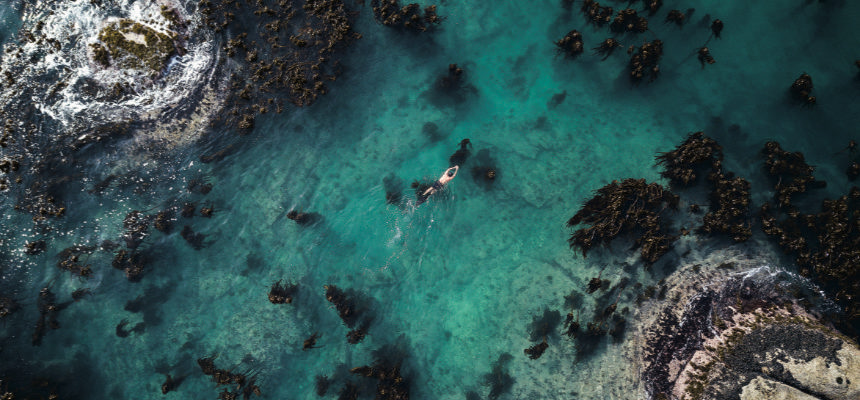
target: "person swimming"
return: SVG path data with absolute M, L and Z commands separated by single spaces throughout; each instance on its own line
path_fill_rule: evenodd
M 436 181 L 428 188 L 418 196 L 418 204 L 420 204 L 427 200 L 431 195 L 440 190 L 450 181 L 455 177 L 458 171 L 459 166 L 454 166 L 447 169 L 437 181 Z

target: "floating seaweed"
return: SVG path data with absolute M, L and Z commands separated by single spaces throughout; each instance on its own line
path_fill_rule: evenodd
M 645 17 L 640 17 L 635 9 L 628 8 L 619 11 L 617 15 L 613 20 L 610 26 L 611 31 L 617 33 L 631 32 L 642 33 L 648 30 L 648 21 Z
M 89 277 L 93 274 L 89 264 L 85 265 L 81 263 L 80 257 L 85 254 L 89 255 L 96 250 L 96 246 L 71 246 L 61 251 L 58 255 L 59 260 L 57 263 L 57 267 L 70 272 L 74 275 L 82 277 Z
M 658 166 L 662 166 L 661 176 L 668 178 L 673 185 L 687 186 L 696 182 L 697 178 L 705 172 L 717 169 L 723 158 L 722 147 L 714 140 L 706 136 L 701 131 L 689 135 L 675 150 L 659 154 L 656 158 Z
M 570 30 L 564 37 L 557 41 L 555 43 L 558 48 L 558 53 L 563 53 L 567 56 L 574 58 L 582 54 L 584 47 L 582 35 L 578 30 Z
M 136 282 L 140 280 L 141 278 L 148 260 L 144 253 L 134 250 L 130 251 L 123 249 L 121 249 L 116 252 L 112 262 L 112 267 L 123 271 L 129 281 Z
M 599 26 L 602 26 L 611 21 L 613 13 L 613 8 L 609 6 L 601 6 L 600 3 L 592 0 L 584 0 L 581 10 L 585 15 L 589 22 L 594 23 Z
M 40 291 L 37 301 L 37 307 L 39 315 L 32 337 L 32 346 L 40 346 L 43 338 L 46 333 L 46 327 L 52 329 L 59 329 L 58 313 L 69 304 L 68 303 L 56 304 L 56 295 L 51 291 L 49 287 L 43 287 Z
M 583 224 L 591 225 L 586 228 L 581 228 L 574 231 L 568 241 L 571 248 L 576 247 L 580 249 L 584 257 L 593 246 L 600 244 L 606 245 L 617 236 L 625 234 L 637 234 L 636 242 L 639 246 L 641 255 L 646 262 L 653 263 L 667 252 L 676 238 L 666 233 L 661 224 L 660 215 L 666 208 L 677 209 L 679 199 L 677 195 L 655 183 L 648 184 L 644 179 L 626 179 L 622 182 L 614 181 L 598 190 L 597 195 L 585 203 L 579 211 L 567 221 L 567 226 L 574 227 Z
M 321 346 L 316 346 L 316 342 L 321 336 L 318 332 L 314 332 L 310 337 L 303 342 L 303 346 L 302 349 L 303 351 L 311 349 L 320 347 Z
M 673 23 L 680 27 L 683 26 L 687 19 L 687 15 L 683 12 L 674 8 L 673 10 L 670 10 L 664 22 L 667 23 Z
M 268 294 L 269 301 L 274 304 L 291 304 L 298 289 L 298 286 L 290 282 L 282 285 L 280 280 L 274 283 L 273 283 Z
M 725 174 L 722 169 L 723 149 L 716 141 L 700 132 L 691 133 L 675 150 L 659 154 L 656 158 L 658 166 L 662 166 L 661 175 L 669 179 L 672 185 L 684 187 L 694 184 L 702 174 L 707 174 L 707 179 L 712 185 L 710 196 L 710 210 L 704 217 L 700 232 L 711 233 L 724 233 L 729 235 L 737 242 L 742 242 L 748 239 L 752 234 L 749 221 L 750 185 L 748 181 L 729 172 Z M 698 210 L 698 206 L 691 206 L 691 211 Z
M 525 349 L 524 352 L 530 359 L 536 359 L 540 358 L 545 351 L 549 347 L 545 336 L 541 342 L 530 347 Z
M 751 201 L 750 192 L 750 183 L 743 178 L 729 176 L 716 172 L 709 175 L 709 180 L 713 182 L 715 188 L 711 193 L 711 207 L 709 211 L 703 218 L 703 225 L 700 230 L 706 233 L 726 233 L 736 242 L 743 242 L 750 238 L 752 234 L 749 218 L 749 209 Z
M 711 54 L 709 48 L 703 45 L 697 52 L 697 57 L 701 64 L 703 69 L 706 64 L 714 64 L 715 60 Z
M 611 55 L 614 50 L 622 46 L 620 42 L 614 38 L 608 38 L 601 42 L 599 46 L 594 48 L 595 54 L 602 55 L 604 60 Z
M 171 231 L 173 226 L 174 216 L 174 210 L 171 208 L 169 208 L 158 212 L 155 216 L 153 226 L 159 231 L 168 235 Z
M 719 39 L 722 31 L 724 27 L 724 23 L 720 19 L 716 19 L 712 22 L 711 26 L 711 30 L 714 37 Z
M 334 285 L 324 285 L 326 299 L 335 306 L 339 316 L 347 327 L 352 328 L 358 320 L 359 316 L 356 310 L 356 306 L 353 299 L 346 294 L 343 290 Z
M 287 218 L 294 221 L 299 225 L 304 226 L 308 226 L 316 224 L 322 220 L 322 215 L 318 213 L 314 212 L 305 212 L 294 210 L 290 210 L 286 215 Z
M 196 361 L 204 374 L 211 377 L 217 386 L 228 385 L 232 390 L 223 389 L 219 395 L 219 399 L 227 398 L 228 399 L 237 399 L 240 394 L 244 399 L 249 399 L 251 395 L 262 396 L 261 389 L 256 384 L 256 378 L 254 374 L 244 373 L 234 373 L 229 370 L 221 369 L 217 368 L 214 361 L 217 356 L 202 357 Z
M 815 96 L 811 96 L 811 92 L 813 88 L 813 84 L 811 76 L 804 72 L 793 82 L 789 89 L 791 96 L 796 99 L 803 102 L 808 105 L 815 104 L 816 100 Z
M 823 181 L 816 181 L 813 175 L 814 168 L 806 163 L 803 154 L 799 152 L 789 152 L 782 149 L 777 141 L 768 141 L 761 152 L 765 157 L 765 163 L 766 171 L 775 182 L 775 199 L 776 206 L 784 208 L 792 208 L 793 195 L 806 192 L 808 188 L 821 188 L 827 184 Z
M 442 22 L 442 18 L 437 15 L 437 5 L 432 5 L 428 6 L 423 9 L 416 3 L 412 3 L 405 6 L 401 5 L 399 0 L 372 0 L 371 5 L 375 19 L 385 26 L 418 32 L 424 32 L 430 30 Z
M 645 41 L 635 54 L 633 54 L 629 63 L 629 71 L 631 79 L 634 83 L 638 83 L 647 75 L 650 81 L 654 81 L 660 75 L 659 62 L 663 54 L 663 42 L 659 38 L 649 42 Z

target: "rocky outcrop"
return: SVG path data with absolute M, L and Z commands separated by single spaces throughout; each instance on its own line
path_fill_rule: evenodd
M 682 267 L 670 278 L 676 282 L 669 295 L 678 301 L 665 303 L 650 311 L 651 317 L 641 315 L 646 328 L 641 360 L 644 389 L 650 399 L 860 399 L 860 349 L 855 342 L 840 334 L 825 322 L 837 308 L 820 295 L 819 289 L 800 276 L 748 260 L 720 261 L 718 257 L 694 265 Z
M 816 398 L 790 386 L 774 381 L 760 377 L 756 377 L 748 385 L 743 388 L 740 396 L 741 400 L 762 400 L 766 399 L 771 400 L 815 400 Z

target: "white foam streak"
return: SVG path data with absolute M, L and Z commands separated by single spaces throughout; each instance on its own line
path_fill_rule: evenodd
M 42 31 L 46 38 L 58 41 L 63 48 L 59 51 L 46 54 L 26 69 L 21 81 L 28 82 L 47 82 L 32 98 L 33 104 L 39 111 L 61 123 L 64 127 L 89 126 L 132 119 L 145 122 L 158 119 L 163 113 L 181 111 L 193 112 L 197 106 L 196 101 L 189 101 L 202 90 L 211 90 L 205 86 L 214 78 L 218 56 L 216 47 L 207 31 L 200 30 L 195 16 L 186 14 L 185 7 L 173 1 L 144 2 L 129 0 L 115 2 L 119 13 L 92 5 L 89 0 L 78 0 L 65 2 L 41 2 L 27 9 L 23 18 L 26 27 L 32 29 L 38 20 L 43 22 Z M 181 43 L 187 50 L 186 54 L 174 57 L 163 75 L 154 79 L 146 72 L 114 67 L 103 68 L 90 59 L 90 45 L 99 41 L 98 34 L 104 26 L 122 17 L 146 23 L 148 27 L 164 32 L 169 23 L 160 13 L 160 5 L 167 5 L 176 10 L 188 26 L 188 43 Z M 44 42 L 40 44 L 28 43 L 21 47 L 24 53 L 20 60 L 28 60 L 46 52 L 50 45 Z M 131 86 L 133 93 L 124 95 L 118 100 L 104 95 L 107 88 L 111 88 L 116 84 Z M 98 82 L 98 95 L 94 96 L 80 88 Z M 62 82 L 65 86 L 55 86 Z

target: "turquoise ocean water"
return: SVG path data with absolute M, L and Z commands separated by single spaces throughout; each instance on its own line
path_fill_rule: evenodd
M 419 35 L 396 31 L 375 23 L 369 5 L 359 5 L 354 28 L 363 35 L 342 53 L 343 73 L 314 105 L 260 116 L 252 133 L 241 137 L 211 129 L 237 143 L 237 151 L 219 162 L 202 164 L 198 159 L 223 145 L 192 141 L 149 153 L 123 142 L 83 159 L 85 175 L 63 195 L 68 211 L 47 233 L 35 228 L 30 215 L 14 210 L 13 191 L 2 201 L 2 294 L 15 298 L 22 308 L 0 323 L 0 374 L 18 386 L 40 376 L 55 382 L 63 398 L 101 399 L 216 398 L 219 391 L 193 360 L 217 353 L 217 366 L 255 372 L 264 398 L 313 399 L 317 374 L 335 379 L 326 397 L 333 398 L 346 381 L 373 383 L 348 373 L 349 368 L 372 363 L 378 352 L 400 354 L 413 399 L 492 398 L 488 375 L 504 353 L 513 357 L 503 366 L 512 383 L 499 399 L 638 399 L 644 396 L 629 344 L 639 340 L 634 324 L 619 341 L 608 337 L 583 349 L 557 332 L 548 336 L 549 348 L 541 358 L 531 361 L 522 350 L 533 345 L 530 325 L 545 309 L 582 314 L 585 322 L 598 300 L 584 292 L 589 279 L 598 275 L 616 282 L 625 275 L 646 286 L 657 283 L 688 248 L 696 258 L 733 245 L 721 239 L 692 238 L 648 271 L 627 244 L 591 251 L 586 259 L 568 247 L 566 222 L 595 190 L 616 179 L 642 178 L 663 183 L 653 157 L 676 146 L 691 132 L 704 131 L 724 146 L 727 168 L 753 182 L 753 201 L 759 205 L 769 194 L 758 152 L 767 140 L 778 140 L 784 149 L 803 152 L 832 197 L 847 192 L 848 140 L 858 138 L 860 82 L 854 60 L 860 58 L 860 3 L 849 1 L 668 1 L 650 21 L 651 32 L 617 36 L 625 46 L 604 60 L 587 52 L 575 60 L 558 54 L 553 43 L 573 28 L 582 32 L 588 50 L 612 33 L 585 22 L 577 1 L 569 11 L 558 1 L 447 1 L 437 3 L 444 20 L 437 30 Z M 112 254 L 98 251 L 86 258 L 94 273 L 88 280 L 56 268 L 59 251 L 73 245 L 93 245 L 121 236 L 123 217 L 131 210 L 155 211 L 187 200 L 214 207 L 213 218 L 178 219 L 170 235 L 152 230 L 144 245 L 153 257 L 141 282 L 130 282 L 110 265 Z M 324 284 L 354 290 L 372 322 L 366 339 L 355 346 L 345 342 L 346 328 L 325 296 Z M 69 305 L 59 313 L 60 329 L 48 331 L 40 347 L 30 345 L 39 290 L 47 285 L 65 303 L 74 289 L 89 288 L 92 295 Z M 666 45 L 659 79 L 636 86 L 628 80 L 626 46 L 659 37 Z M 473 143 L 472 155 L 445 191 L 416 208 L 410 182 L 438 177 L 464 137 Z M 3 43 L 15 42 L 17 28 L 34 24 L 16 1 L 0 8 Z M 467 89 L 459 99 L 440 95 L 434 87 L 453 62 L 464 69 Z M 788 98 L 788 87 L 803 71 L 813 76 L 817 106 L 804 107 Z M 97 196 L 86 191 L 115 170 L 150 183 L 142 193 L 115 184 Z M 275 305 L 266 300 L 270 284 L 281 279 L 300 285 L 293 304 Z M 735 251 L 762 254 L 791 272 L 793 266 L 773 251 L 756 228 L 755 238 Z M 314 226 L 299 226 L 285 216 L 292 208 L 319 213 L 324 219 Z M 489 185 L 471 176 L 481 157 L 496 166 L 498 177 Z M 206 236 L 207 247 L 195 251 L 179 235 L 183 224 Z M 662 22 L 668 10 L 695 8 L 684 28 Z M 115 327 L 123 320 L 146 324 L 143 332 L 118 338 Z M 186 191 L 187 181 L 203 177 L 214 185 L 206 196 Z M 386 178 L 402 189 L 405 204 L 386 204 Z M 160 394 L 164 373 L 185 377 L 175 393 Z M 25 241 L 47 238 L 47 250 L 35 257 L 24 254 Z M 637 313 L 632 288 L 619 296 L 632 325 Z M 694 52 L 706 42 L 717 63 L 702 68 Z M 721 39 L 709 39 L 711 18 L 725 21 Z M 319 331 L 318 348 L 302 351 L 303 340 Z M 144 299 L 142 312 L 127 311 L 128 301 Z M 578 292 L 583 300 L 572 308 L 564 298 Z M 435 136 L 425 132 L 428 122 L 439 127 Z M 567 94 L 557 106 L 550 101 L 559 92 Z

